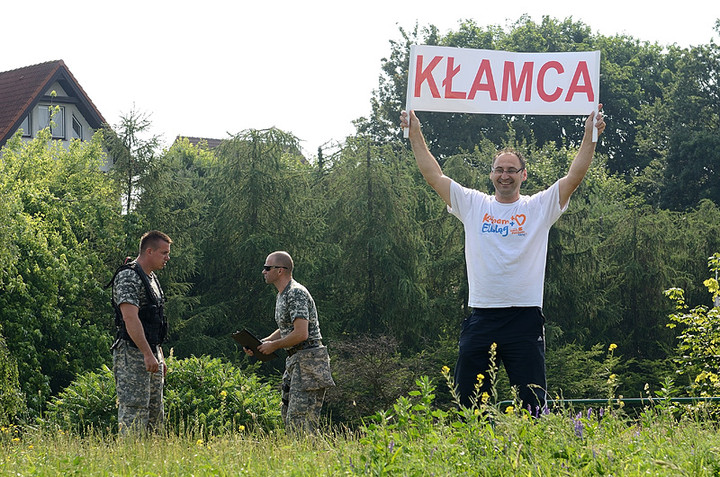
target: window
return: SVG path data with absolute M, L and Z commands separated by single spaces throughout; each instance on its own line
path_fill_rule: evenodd
M 65 110 L 64 106 L 59 106 L 39 105 L 40 126 L 43 128 L 51 126 L 51 129 L 52 137 L 56 139 L 65 139 Z M 50 117 L 51 113 L 50 108 L 52 108 L 52 118 Z M 51 125 L 51 119 L 53 124 Z
M 24 137 L 31 137 L 32 133 L 31 126 L 31 114 L 28 114 L 24 119 L 19 128 L 23 130 L 22 135 Z
M 73 137 L 82 140 L 83 138 L 82 129 L 82 125 L 73 113 L 72 117 L 72 121 Z

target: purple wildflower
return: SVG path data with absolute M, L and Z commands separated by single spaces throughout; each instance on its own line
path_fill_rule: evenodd
M 575 422 L 574 429 L 576 436 L 582 439 L 583 435 L 584 427 L 583 423 L 579 420 L 574 420 L 574 424 Z
M 573 421 L 574 423 L 574 431 L 577 437 L 582 438 L 583 436 L 584 426 L 581 420 L 582 416 L 582 412 L 578 412 L 578 413 Z

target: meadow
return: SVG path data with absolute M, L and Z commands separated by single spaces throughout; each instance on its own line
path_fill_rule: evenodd
M 254 475 L 290 476 L 341 475 L 456 476 L 564 476 L 604 475 L 623 476 L 657 475 L 664 476 L 708 476 L 720 474 L 720 437 L 713 407 L 702 403 L 679 404 L 662 395 L 653 397 L 648 393 L 640 407 L 626 408 L 620 398 L 612 398 L 597 408 L 554 405 L 537 418 L 509 403 L 490 405 L 483 399 L 471 409 L 440 409 L 434 405 L 434 387 L 428 378 L 417 379 L 417 390 L 397 400 L 391 409 L 377 413 L 355 430 L 328 425 L 314 435 L 291 435 L 281 429 L 268 431 L 240 427 L 231 431 L 209 436 L 200 429 L 123 439 L 106 433 L 91 432 L 80 435 L 48 426 L 26 427 L 6 426 L 0 430 L 0 475 L 207 476 Z

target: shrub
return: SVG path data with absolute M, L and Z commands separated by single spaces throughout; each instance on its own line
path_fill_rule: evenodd
M 670 315 L 670 322 L 667 326 L 672 329 L 678 327 L 679 331 L 676 360 L 678 367 L 678 374 L 687 378 L 689 383 L 688 393 L 692 395 L 707 396 L 717 396 L 720 390 L 720 331 L 716 325 L 720 316 L 720 288 L 717 277 L 720 270 L 720 253 L 716 253 L 708 259 L 708 266 L 711 273 L 715 272 L 715 278 L 710 277 L 703 282 L 712 297 L 713 307 L 702 305 L 689 309 L 685 301 L 684 289 L 678 288 L 672 288 L 665 291 L 665 295 L 675 303 L 676 312 Z
M 254 373 L 242 371 L 219 359 L 205 356 L 177 360 L 170 356 L 167 360 L 170 371 L 166 377 L 165 400 L 166 423 L 168 432 L 198 432 L 204 435 L 236 431 L 240 429 L 258 427 L 269 429 L 280 426 L 280 393 L 267 383 L 263 383 Z M 100 371 L 87 373 L 79 377 L 49 402 L 44 421 L 69 431 L 84 433 L 93 430 L 105 433 L 114 432 L 117 428 L 117 411 L 115 385 L 113 373 L 106 365 Z
M 5 426 L 12 423 L 19 416 L 25 412 L 25 404 L 18 380 L 18 371 L 17 364 L 8 351 L 4 338 L 0 335 L 0 426 Z
M 570 343 L 549 351 L 547 355 L 547 368 L 548 390 L 549 397 L 578 398 L 606 398 L 607 378 L 616 371 L 619 364 L 619 358 L 615 357 L 612 351 L 614 347 L 605 352 L 605 345 L 599 344 L 594 345 L 589 351 L 574 343 Z
M 99 167 L 104 155 L 99 134 L 90 141 L 74 141 L 68 149 L 53 140 L 47 127 L 29 143 L 16 134 L 3 148 L 0 163 L 0 254 L 0 321 L 9 351 L 16 360 L 20 385 L 29 414 L 34 417 L 40 416 L 49 398 L 68 386 L 75 377 L 89 369 L 97 369 L 105 362 L 111 338 L 108 332 L 107 293 L 102 286 L 108 271 L 106 264 L 109 254 L 114 254 L 122 230 L 120 226 L 122 218 L 116 212 L 117 197 L 112 190 L 112 184 Z
M 116 397 L 114 377 L 111 369 L 104 365 L 99 371 L 92 371 L 81 375 L 55 397 L 50 400 L 45 415 L 45 420 L 65 430 L 79 432 L 84 432 L 92 429 L 103 432 L 109 432 L 113 429 L 117 429 L 117 414 Z
M 168 427 L 177 431 L 193 431 L 208 434 L 236 431 L 247 427 L 269 429 L 275 428 L 281 425 L 280 406 L 280 392 L 268 383 L 264 383 L 253 373 L 244 372 L 218 358 L 193 357 L 169 363 L 170 372 L 167 376 L 167 384 L 165 398 L 165 407 Z
M 390 336 L 372 336 L 365 335 L 334 342 L 331 352 L 331 363 L 333 376 L 337 386 L 328 390 L 326 400 L 327 408 L 333 419 L 351 425 L 360 423 L 362 419 L 390 406 L 400 397 L 408 393 L 413 388 L 414 376 L 418 375 L 420 364 L 417 359 L 405 359 L 399 354 L 397 342 Z

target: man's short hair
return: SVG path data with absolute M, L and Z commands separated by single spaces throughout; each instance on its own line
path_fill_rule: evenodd
M 504 148 L 498 151 L 495 155 L 492 162 L 492 166 L 494 167 L 495 162 L 497 158 L 501 155 L 506 154 L 512 154 L 516 156 L 519 160 L 521 165 L 521 169 L 526 169 L 526 161 L 523 155 L 517 150 L 513 148 L 507 147 L 509 148 Z
M 156 248 L 161 241 L 172 244 L 171 238 L 166 234 L 162 232 L 155 230 L 146 232 L 141 238 L 140 241 L 140 255 L 145 250 L 149 248 Z
M 284 251 L 277 251 L 272 254 L 276 262 L 280 265 L 285 267 L 292 272 L 294 268 L 294 262 L 292 258 L 288 252 Z

